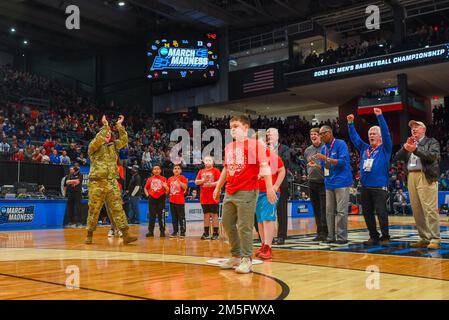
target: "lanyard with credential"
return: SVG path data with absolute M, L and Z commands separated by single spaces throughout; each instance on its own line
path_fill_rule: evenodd
M 329 148 L 329 149 L 328 151 L 327 146 L 325 146 L 326 152 L 326 157 L 329 158 L 331 153 L 336 139 L 334 138 Z
M 371 155 L 375 152 L 380 145 L 379 145 L 375 148 L 370 152 L 368 147 L 367 151 L 367 158 L 370 159 Z

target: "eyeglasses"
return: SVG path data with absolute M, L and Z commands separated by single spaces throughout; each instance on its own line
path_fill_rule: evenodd
M 323 131 L 325 132 L 320 132 L 319 135 L 322 136 L 331 131 Z

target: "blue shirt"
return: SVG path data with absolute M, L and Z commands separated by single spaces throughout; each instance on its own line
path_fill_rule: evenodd
M 128 148 L 123 148 L 119 150 L 119 156 L 121 160 L 128 159 Z
M 55 164 L 59 164 L 61 163 L 60 156 L 58 155 L 55 156 L 54 154 L 51 154 L 49 158 L 50 158 L 50 163 Z
M 360 154 L 360 170 L 361 178 L 360 180 L 363 187 L 388 187 L 389 181 L 389 168 L 391 155 L 393 146 L 391 137 L 388 126 L 382 114 L 377 117 L 381 129 L 382 143 L 374 152 L 370 145 L 362 141 L 355 128 L 354 124 L 348 124 L 350 137 L 352 142 L 358 150 Z M 367 150 L 372 153 L 370 157 L 373 161 L 371 171 L 367 171 L 363 170 L 364 161 L 368 159 L 368 155 Z
M 324 177 L 325 188 L 329 190 L 333 190 L 339 188 L 349 187 L 353 185 L 353 180 L 352 173 L 350 167 L 350 158 L 348 148 L 346 144 L 343 140 L 339 139 L 335 139 L 335 142 L 331 150 L 330 149 L 332 142 L 328 144 L 323 145 L 320 153 L 332 159 L 337 159 L 338 161 L 337 165 L 330 165 L 329 175 Z M 325 162 L 321 160 L 321 164 L 324 171 Z

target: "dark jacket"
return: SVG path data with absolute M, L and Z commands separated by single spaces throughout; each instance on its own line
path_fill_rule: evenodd
M 141 182 L 141 178 L 139 174 L 135 174 L 137 175 L 133 175 L 128 186 L 128 189 L 127 189 L 129 196 L 132 196 L 132 194 L 136 186 L 138 186 L 140 187 L 138 191 L 134 196 L 140 198 L 142 190 Z
M 415 155 L 420 158 L 425 176 L 429 184 L 438 181 L 439 173 L 440 146 L 437 140 L 433 138 L 425 137 L 418 144 L 416 149 L 414 152 Z M 400 160 L 404 161 L 407 164 L 410 157 L 410 153 L 402 147 L 395 155 L 395 161 Z
M 278 155 L 282 160 L 286 169 L 287 170 L 291 170 L 291 149 L 287 146 L 279 143 L 277 151 L 276 149 Z M 287 172 L 286 175 L 280 187 L 280 188 L 285 194 L 286 190 L 288 194 L 288 185 Z

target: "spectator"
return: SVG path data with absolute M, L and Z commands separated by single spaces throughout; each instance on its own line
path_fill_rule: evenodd
M 49 159 L 50 157 L 50 162 L 51 164 L 55 164 L 59 165 L 61 162 L 59 154 L 58 156 L 58 151 L 54 149 L 53 149 L 51 153 Z
M 326 193 L 326 217 L 328 228 L 328 243 L 346 244 L 348 242 L 347 237 L 347 227 L 349 196 L 349 189 L 352 185 L 353 181 L 350 166 L 349 152 L 346 143 L 342 140 L 334 138 L 332 130 L 329 126 L 322 126 L 320 129 L 320 135 L 325 144 L 322 148 L 321 153 L 316 154 L 316 159 L 321 161 L 321 165 L 324 173 Z M 337 225 L 337 232 L 335 232 L 335 221 Z
M 63 150 L 62 153 L 61 158 L 60 156 L 61 164 L 65 165 L 69 165 L 71 164 L 71 160 L 67 155 L 67 151 Z
M 300 200 L 309 201 L 310 199 L 305 192 L 301 192 L 300 199 Z
M 11 160 L 14 161 L 18 162 L 19 161 L 24 161 L 25 158 L 24 155 L 23 149 L 19 149 L 12 157 Z
M 151 170 L 152 166 L 152 160 L 151 155 L 148 148 L 145 148 L 145 150 L 142 156 L 142 168 L 145 170 Z
M 401 209 L 402 214 L 404 215 L 407 207 L 407 203 L 406 196 L 402 193 L 404 192 L 400 189 L 398 193 L 394 196 L 393 208 L 394 214 L 398 214 L 399 210 L 397 209 Z
M 128 164 L 129 159 L 128 155 L 129 153 L 129 149 L 128 144 L 127 146 L 119 150 L 119 154 L 120 160 L 124 167 L 126 167 Z
M 40 149 L 38 148 L 36 148 L 33 155 L 33 162 L 38 163 L 42 163 L 42 153 Z
M 2 142 L 0 142 L 0 153 L 8 153 L 10 149 L 10 145 L 8 143 L 6 138 L 3 138 Z
M 50 163 L 50 159 L 49 156 L 46 155 L 46 153 L 45 149 L 42 149 L 41 152 L 42 156 L 41 161 L 41 163 L 45 164 L 49 164 Z
M 408 179 L 408 187 L 412 209 L 420 239 L 419 241 L 410 245 L 411 247 L 418 248 L 439 249 L 441 240 L 438 206 L 438 180 L 439 172 L 438 163 L 440 155 L 440 147 L 438 141 L 433 138 L 426 137 L 426 127 L 424 123 L 420 121 L 411 120 L 408 125 L 411 129 L 411 135 L 403 146 L 396 155 L 396 159 L 407 162 Z
M 84 153 L 81 152 L 79 156 L 76 158 L 76 162 L 83 166 L 85 166 L 89 164 L 89 160 L 85 158 Z

